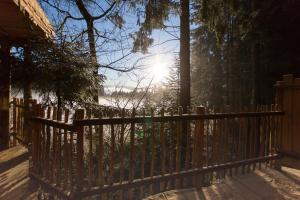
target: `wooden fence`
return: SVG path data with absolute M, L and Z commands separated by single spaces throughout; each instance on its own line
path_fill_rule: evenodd
M 17 144 L 28 145 L 31 139 L 30 134 L 30 120 L 31 116 L 32 108 L 36 102 L 36 100 L 31 100 L 30 99 L 28 103 L 25 103 L 23 99 L 19 98 L 13 98 L 13 100 L 10 105 L 10 117 L 11 115 L 10 122 L 10 146 L 16 146 Z
M 158 113 L 153 110 L 133 111 L 129 114 L 124 111 L 109 113 L 109 117 L 102 117 L 100 113 L 94 114 L 89 110 L 78 110 L 71 116 L 69 111 L 55 108 L 44 108 L 40 105 L 35 105 L 32 130 L 32 155 L 30 175 L 59 196 L 66 199 L 79 199 L 91 196 L 98 196 L 104 199 L 140 199 L 146 196 L 175 188 L 192 187 L 200 187 L 218 180 L 227 175 L 231 176 L 238 173 L 247 173 L 261 167 L 261 163 L 266 163 L 270 166 L 274 165 L 274 160 L 281 157 L 275 151 L 280 147 L 281 129 L 281 118 L 284 113 L 275 106 L 262 106 L 246 109 L 238 113 L 230 113 L 215 109 L 206 109 L 202 107 L 191 109 L 188 114 L 182 114 L 182 109 L 167 112 L 162 109 Z

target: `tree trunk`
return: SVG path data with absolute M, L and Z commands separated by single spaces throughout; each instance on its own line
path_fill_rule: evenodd
M 180 104 L 183 108 L 183 113 L 187 113 L 187 107 L 190 106 L 190 33 L 189 14 L 190 16 L 189 7 L 189 0 L 181 0 L 181 6 L 180 4 L 181 9 L 180 22 Z
M 86 19 L 87 28 L 88 38 L 90 53 L 90 57 L 91 55 L 92 62 L 96 64 L 97 62 L 96 48 L 96 44 L 94 43 L 96 43 L 94 33 L 94 29 L 93 20 L 89 19 Z M 97 69 L 98 71 L 98 66 Z
M 10 89 L 10 64 L 9 60 L 10 56 L 10 48 L 8 45 L 2 44 L 1 43 L 0 62 L 0 151 L 9 147 L 9 109 Z
M 188 111 L 188 106 L 190 106 L 190 38 L 189 9 L 189 0 L 181 0 L 181 5 L 180 6 L 181 10 L 180 21 L 180 100 L 179 98 L 180 105 L 183 109 L 183 113 L 187 113 Z M 182 134 L 181 155 L 182 155 L 181 159 L 182 163 L 184 163 L 186 158 L 186 152 L 188 147 L 187 145 L 188 137 L 190 137 L 189 133 L 188 132 L 188 122 L 183 120 L 182 125 Z
M 96 65 L 95 66 L 95 70 L 94 72 L 96 77 L 98 74 L 98 66 L 96 50 L 96 42 L 94 32 L 94 22 L 93 17 L 88 11 L 84 5 L 83 1 L 81 0 L 75 0 L 77 7 L 84 18 L 85 21 L 87 26 L 87 30 L 89 46 L 90 55 L 92 64 Z M 98 90 L 94 92 L 93 98 L 94 102 L 98 103 Z
M 32 99 L 32 95 L 31 84 L 32 86 L 31 79 L 32 65 L 32 61 L 30 49 L 27 47 L 25 47 L 24 50 L 24 76 L 27 76 L 25 82 L 24 81 L 23 92 L 23 96 L 25 104 L 28 103 L 29 99 Z
M 24 72 L 24 76 L 26 76 L 26 77 L 23 88 L 23 96 L 25 109 L 24 110 L 24 130 L 23 128 L 24 134 L 24 140 L 25 142 L 29 142 L 31 140 L 31 136 L 30 132 L 31 128 L 30 129 L 30 124 L 29 120 L 31 116 L 30 115 L 30 104 L 32 99 L 31 78 L 32 66 L 32 59 L 31 54 L 30 47 L 24 47 L 24 64 L 23 68 Z

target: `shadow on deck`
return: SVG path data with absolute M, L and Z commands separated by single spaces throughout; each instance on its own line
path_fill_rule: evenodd
M 209 187 L 204 187 L 198 190 L 194 189 L 175 190 L 166 192 L 146 198 L 148 200 L 223 200 L 227 199 L 250 200 L 297 199 L 300 199 L 300 170 L 290 168 L 286 167 L 282 167 L 282 173 L 271 168 L 267 168 L 263 165 L 261 170 L 257 170 L 248 174 L 230 177 L 226 177 L 226 179 Z M 27 149 L 19 146 L 0 152 L 0 199 L 7 200 L 25 200 L 38 199 L 38 193 L 39 185 L 33 181 L 28 176 L 28 168 L 29 166 Z
M 226 177 L 226 179 L 221 182 L 208 187 L 204 187 L 200 189 L 190 189 L 178 190 L 170 191 L 149 197 L 144 200 L 225 200 L 229 199 L 234 200 L 270 200 L 293 199 L 300 199 L 300 170 L 292 169 L 293 168 L 282 167 L 282 172 L 280 172 L 270 168 L 266 168 L 263 166 L 261 170 L 257 170 L 249 174 L 230 177 Z
M 29 161 L 28 160 L 28 153 L 27 149 L 21 146 L 17 146 L 0 152 L 0 199 L 7 200 L 26 200 L 37 199 L 37 192 L 39 187 L 38 184 L 30 180 L 28 176 Z

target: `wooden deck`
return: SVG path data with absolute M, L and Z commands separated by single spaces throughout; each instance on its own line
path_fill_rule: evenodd
M 247 200 L 300 199 L 300 170 L 284 167 L 283 167 L 281 172 L 263 166 L 261 170 L 256 171 L 246 175 L 240 175 L 232 177 L 227 177 L 224 181 L 215 184 L 209 187 L 205 187 L 201 189 L 190 189 L 170 191 L 147 198 L 147 200 L 223 200 L 228 199 Z M 29 165 L 28 160 L 28 154 L 27 149 L 19 146 L 0 152 L 0 200 L 25 200 L 38 199 L 38 195 L 39 185 L 33 181 L 28 176 L 28 169 Z M 293 160 L 292 164 L 297 164 Z
M 213 185 L 209 187 L 205 187 L 200 189 L 192 189 L 178 190 L 170 191 L 149 197 L 144 200 L 228 200 L 226 199 L 235 200 L 280 200 L 287 199 L 289 200 L 300 199 L 300 170 L 293 169 L 291 168 L 283 167 L 281 172 L 268 168 L 263 168 L 261 169 L 246 175 L 239 175 L 231 178 L 227 177 L 224 181 Z
M 19 146 L 17 146 L 0 152 L 0 199 L 7 200 L 28 200 L 37 199 L 38 184 L 30 180 L 28 176 L 28 169 L 29 165 L 28 158 L 28 153 L 26 148 Z

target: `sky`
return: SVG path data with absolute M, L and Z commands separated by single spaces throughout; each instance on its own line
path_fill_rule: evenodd
M 114 63 L 113 67 L 126 68 L 130 68 L 133 66 L 138 69 L 125 73 L 123 72 L 119 72 L 104 68 L 100 68 L 99 73 L 105 75 L 106 79 L 104 84 L 106 91 L 124 88 L 124 90 L 137 87 L 141 88 L 146 87 L 150 84 L 153 85 L 159 85 L 165 81 L 170 67 L 174 67 L 175 59 L 179 51 L 179 42 L 173 35 L 179 36 L 177 30 L 173 28 L 168 28 L 167 31 L 163 30 L 155 30 L 152 35 L 154 42 L 152 46 L 148 49 L 148 53 L 146 54 L 137 53 L 131 54 L 118 62 Z M 138 30 L 137 19 L 136 13 L 131 12 L 126 8 L 123 7 L 122 16 L 125 22 L 121 30 L 117 28 L 108 19 L 95 21 L 95 26 L 101 35 L 110 37 L 109 42 L 103 43 L 106 39 L 99 37 L 96 44 L 99 45 L 97 55 L 99 63 L 104 65 L 115 61 L 131 52 L 132 46 L 132 39 L 130 38 L 130 34 Z M 68 20 L 65 27 L 66 34 L 74 35 L 84 30 L 85 26 L 84 21 Z M 58 24 L 63 20 L 63 16 L 57 13 L 56 10 L 45 4 L 42 4 L 52 24 Z M 80 16 L 77 10 L 60 0 L 60 8 L 66 10 L 70 10 L 70 13 L 75 16 Z M 172 15 L 166 23 L 167 25 L 178 26 L 179 22 L 178 17 Z M 89 9 L 92 14 L 96 15 L 100 13 L 97 6 L 93 5 Z M 101 1 L 100 6 L 105 10 L 108 5 Z

